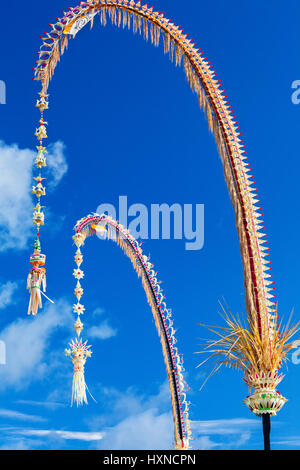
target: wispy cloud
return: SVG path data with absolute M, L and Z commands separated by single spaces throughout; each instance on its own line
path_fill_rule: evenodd
M 75 441 L 92 442 L 95 448 L 95 443 L 103 439 L 104 434 L 100 432 L 85 432 L 64 430 L 48 429 L 38 429 L 13 426 L 9 427 L 0 427 L 0 430 L 3 444 L 0 450 L 23 450 L 40 448 L 55 449 L 60 449 L 65 446 L 64 441 Z
M 73 319 L 70 306 L 65 300 L 59 299 L 54 305 L 47 304 L 42 314 L 33 318 L 26 315 L 7 326 L 1 333 L 1 340 L 5 342 L 6 348 L 6 364 L 0 368 L 0 389 L 5 389 L 10 386 L 19 389 L 26 387 L 34 380 L 39 380 L 49 373 L 51 367 L 51 363 L 47 354 L 47 348 L 50 337 L 59 328 L 65 326 L 69 328 Z
M 105 309 L 100 307 L 98 307 L 94 309 L 92 313 L 92 315 L 96 316 L 101 315 L 105 313 Z
M 197 441 L 196 448 L 200 450 L 211 450 L 217 448 L 221 446 L 221 444 L 213 441 L 209 436 L 201 436 L 201 437 L 197 439 Z
M 290 436 L 292 437 L 287 437 L 281 440 L 274 440 L 272 445 L 290 447 L 295 447 L 300 448 L 300 436 Z
M 0 417 L 2 417 L 8 419 L 26 421 L 30 422 L 34 422 L 45 421 L 45 419 L 39 416 L 31 415 L 22 413 L 17 411 L 5 409 L 0 409 Z
M 87 334 L 90 338 L 93 338 L 103 340 L 111 338 L 117 335 L 117 329 L 112 327 L 107 319 L 104 319 L 99 325 L 93 326 L 88 329 Z M 103 316 L 105 313 L 105 309 L 100 307 L 98 307 L 93 310 L 92 315 L 95 316 Z
M 68 169 L 68 167 L 65 155 L 66 148 L 64 143 L 61 141 L 57 141 L 57 142 L 48 146 L 48 156 L 47 161 L 48 169 L 50 173 L 51 177 L 49 184 L 49 189 L 51 190 L 55 189 L 62 179 L 66 173 Z
M 103 440 L 99 444 L 98 449 L 172 449 L 174 440 L 173 421 L 170 409 L 168 383 L 164 385 L 159 394 L 146 398 L 128 391 L 118 396 L 112 409 L 113 413 L 124 415 L 115 425 L 109 427 L 103 426 L 105 433 Z M 192 429 L 194 441 L 190 444 L 196 449 L 204 450 L 217 449 L 239 449 L 244 447 L 249 441 L 260 425 L 256 420 L 235 418 L 226 420 L 196 421 L 192 422 Z M 103 417 L 98 420 L 98 427 L 103 421 Z M 98 418 L 94 418 L 94 426 Z
M 26 429 L 17 429 L 16 432 L 25 436 L 35 436 L 42 437 L 44 436 L 55 437 L 55 436 L 65 440 L 72 440 L 93 441 L 98 441 L 103 439 L 104 433 L 98 432 L 85 432 L 53 430 Z
M 258 420 L 252 419 L 246 419 L 235 418 L 231 419 L 210 420 L 202 421 L 192 421 L 192 427 L 194 431 L 198 434 L 220 435 L 233 434 L 238 434 L 242 431 L 251 429 L 254 430 L 259 428 L 260 424 Z
M 33 448 L 37 448 L 41 443 L 36 440 L 23 439 L 18 436 L 19 437 L 10 436 L 7 440 L 0 448 L 0 450 L 28 450 Z
M 17 144 L 6 145 L 4 141 L 0 141 L 0 185 L 1 189 L 0 196 L 0 251 L 5 251 L 9 249 L 13 249 L 20 250 L 26 247 L 28 239 L 32 233 L 32 210 L 33 206 L 31 194 L 32 184 L 32 164 L 37 152 L 30 149 L 20 149 Z M 50 147 L 50 151 L 48 157 L 48 173 L 50 186 L 57 186 L 67 170 L 67 166 L 64 154 L 64 146 L 62 142 L 57 142 Z
M 17 400 L 16 404 L 17 403 L 19 404 L 26 405 L 36 407 L 48 408 L 54 410 L 54 409 L 66 407 L 66 404 L 64 403 L 53 402 L 49 401 L 50 402 L 46 401 L 40 402 L 42 401 L 26 400 Z
M 5 283 L 0 285 L 0 309 L 4 309 L 8 306 L 13 303 L 15 303 L 15 293 L 18 287 L 18 283 L 9 281 Z
M 40 429 L 29 427 L 14 427 L 0 428 L 5 444 L 2 448 L 12 448 L 20 442 L 22 443 L 22 448 L 34 448 L 38 445 L 45 448 L 63 448 L 67 446 L 66 442 L 74 440 L 90 443 L 90 448 L 106 449 L 173 449 L 174 428 L 170 402 L 170 390 L 166 381 L 159 389 L 158 393 L 149 396 L 136 390 L 132 387 L 123 391 L 113 388 L 99 386 L 99 409 L 103 405 L 101 414 L 84 419 L 82 431 L 65 429 Z M 194 448 L 202 450 L 217 449 L 241 449 L 252 439 L 261 423 L 257 420 L 251 419 L 234 418 L 228 419 L 197 421 L 192 421 L 192 429 L 195 440 L 191 442 Z M 299 438 L 293 438 L 277 444 L 297 446 Z M 39 417 L 24 414 L 20 414 L 20 418 L 29 421 L 39 420 Z M 40 406 L 40 402 L 33 402 L 24 400 L 22 402 Z M 17 415 L 12 412 L 11 419 L 18 419 Z M 3 414 L 9 414 L 10 410 L 4 410 Z
M 150 449 L 172 449 L 173 434 L 172 417 L 171 412 L 161 413 L 154 409 L 150 409 L 138 414 L 130 416 L 124 419 L 116 425 L 107 429 L 104 437 L 99 446 L 100 449 L 126 449 L 137 450 L 141 449 L 145 450 Z
M 117 335 L 117 329 L 112 328 L 109 324 L 107 320 L 104 320 L 100 325 L 96 326 L 94 326 L 88 329 L 87 335 L 91 338 L 102 339 L 100 340 L 108 339 Z
M 172 449 L 173 439 L 173 422 L 170 401 L 170 394 L 167 382 L 160 387 L 158 394 L 147 396 L 136 391 L 132 387 L 123 392 L 112 388 L 102 388 L 100 396 L 106 404 L 106 408 L 110 408 L 108 413 L 93 417 L 88 423 L 92 430 L 102 428 L 104 433 L 103 439 L 98 445 L 98 449 Z
M 230 449 L 234 448 L 237 449 L 241 448 L 250 440 L 252 435 L 260 426 L 259 420 L 251 419 L 234 418 L 232 419 L 209 420 L 201 421 L 192 421 L 191 425 L 193 436 L 195 439 L 195 447 L 201 450 L 207 450 L 215 448 L 226 448 Z

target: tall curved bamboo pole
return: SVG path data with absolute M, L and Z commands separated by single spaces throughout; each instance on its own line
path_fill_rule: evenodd
M 183 377 L 183 360 L 176 346 L 176 340 L 171 311 L 167 308 L 162 290 L 157 279 L 157 274 L 153 269 L 154 266 L 150 262 L 148 257 L 143 254 L 141 247 L 137 241 L 130 233 L 127 229 L 109 216 L 104 215 L 92 214 L 78 221 L 75 227 L 75 232 L 74 241 L 80 239 L 80 247 L 83 244 L 87 237 L 98 232 L 100 228 L 105 237 L 113 241 L 119 245 L 131 261 L 138 275 L 142 280 L 143 287 L 152 310 L 157 330 L 161 341 L 170 389 L 175 433 L 175 448 L 182 450 L 189 448 L 189 440 L 191 436 L 190 424 L 188 418 L 189 404 L 186 400 L 186 384 Z M 76 289 L 80 289 L 82 295 L 83 290 L 78 282 Z M 81 252 L 79 255 L 81 264 L 83 258 Z M 82 310 L 83 306 L 81 304 L 77 304 Z M 76 321 L 75 329 L 79 327 Z M 80 330 L 82 330 L 82 324 L 80 321 Z
M 136 32 L 143 34 L 147 41 L 149 37 L 157 47 L 163 34 L 164 50 L 178 66 L 183 62 L 186 76 L 191 88 L 196 94 L 209 123 L 209 127 L 215 138 L 223 164 L 225 178 L 234 208 L 244 271 L 244 279 L 246 291 L 246 309 L 253 322 L 257 323 L 261 337 L 270 342 L 276 328 L 276 316 L 273 289 L 273 281 L 270 281 L 268 251 L 263 225 L 261 209 L 258 205 L 256 190 L 253 186 L 251 171 L 240 135 L 239 127 L 219 80 L 215 79 L 216 73 L 204 55 L 181 29 L 160 13 L 139 2 L 123 0 L 95 0 L 81 3 L 51 25 L 50 33 L 44 33 L 35 71 L 34 79 L 42 82 L 42 94 L 47 94 L 49 82 L 56 66 L 68 43 L 69 38 L 75 36 L 84 25 L 95 20 L 96 14 L 100 14 L 101 25 L 105 25 L 108 17 L 115 25 L 131 28 Z

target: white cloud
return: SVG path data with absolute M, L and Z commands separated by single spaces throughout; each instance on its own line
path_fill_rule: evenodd
M 196 448 L 200 450 L 211 450 L 215 448 L 220 446 L 220 444 L 212 441 L 209 436 L 201 436 L 197 441 Z M 195 447 L 195 444 L 194 445 Z
M 31 406 L 34 406 L 46 408 L 53 409 L 53 410 L 59 408 L 64 407 L 67 405 L 64 403 L 55 402 L 47 401 L 43 401 L 43 402 L 32 400 L 18 400 L 17 403 L 20 404 Z
M 201 450 L 209 450 L 217 447 L 222 449 L 227 448 L 240 448 L 246 444 L 251 438 L 251 431 L 257 431 L 261 424 L 258 420 L 250 419 L 232 418 L 234 419 L 207 420 L 205 421 L 192 421 L 191 425 L 193 437 L 195 440 L 193 447 L 198 448 Z M 219 441 L 215 441 L 217 437 Z
M 30 448 L 30 444 L 28 441 L 28 440 L 17 438 L 11 438 L 11 439 L 0 447 L 0 450 L 29 450 Z M 36 445 L 39 443 L 35 442 L 34 444 Z
M 142 413 L 130 416 L 119 423 L 115 426 L 107 429 L 104 437 L 100 445 L 100 449 L 125 449 L 136 450 L 140 449 L 144 450 L 151 449 L 171 449 L 173 440 L 173 426 L 171 413 L 163 413 L 159 414 L 156 409 L 149 409 Z
M 274 441 L 272 442 L 274 446 L 275 445 L 289 447 L 300 447 L 300 436 L 295 436 L 291 437 L 287 437 L 282 440 Z
M 210 420 L 202 421 L 192 421 L 192 427 L 193 431 L 199 435 L 215 435 L 236 434 L 240 434 L 246 429 L 257 429 L 262 424 L 258 420 L 252 419 L 246 419 L 235 418 L 231 419 Z
M 43 418 L 39 416 L 25 414 L 17 411 L 5 409 L 0 409 L 0 417 L 3 417 L 9 419 L 25 421 L 29 421 L 33 422 L 44 421 L 44 418 Z
M 109 414 L 106 415 L 94 416 L 89 422 L 93 429 L 99 429 L 103 424 L 107 418 L 109 426 L 115 421 L 118 422 L 133 415 L 141 414 L 147 410 L 152 409 L 158 410 L 159 413 L 171 410 L 171 399 L 168 381 L 166 381 L 160 386 L 157 394 L 150 395 L 142 394 L 133 387 L 129 387 L 124 392 L 112 387 L 106 387 L 100 386 L 95 394 L 97 400 L 101 400 L 105 409 L 109 409 Z
M 103 340 L 108 339 L 117 335 L 117 329 L 113 328 L 109 323 L 108 319 L 104 319 L 99 325 L 91 327 L 88 329 L 87 334 L 90 338 L 93 338 Z M 100 316 L 104 314 L 106 310 L 100 307 L 97 307 L 92 313 L 93 316 Z
M 95 441 L 99 441 L 99 440 L 103 439 L 104 434 L 103 433 L 95 432 L 83 432 L 63 431 L 56 431 L 56 432 L 62 439 L 71 440 Z
M 101 308 L 102 307 L 97 307 L 92 313 L 92 315 L 98 316 L 96 315 L 103 315 L 101 314 L 105 313 L 105 309 Z
M 16 302 L 15 301 L 14 296 L 15 292 L 18 287 L 18 283 L 9 281 L 0 286 L 0 309 L 4 309 L 5 308 L 9 305 Z
M 100 441 L 103 437 L 103 433 L 97 432 L 84 432 L 49 429 L 35 429 L 18 427 L 14 426 L 15 427 L 1 427 L 0 430 L 2 438 L 2 444 L 0 450 L 7 450 L 14 449 L 12 450 L 27 449 L 35 449 L 39 447 L 54 448 L 63 448 L 63 441 L 72 440 L 96 443 L 95 442 Z
M 157 394 L 150 395 L 141 394 L 130 388 L 123 392 L 116 389 L 101 387 L 99 398 L 104 404 L 104 410 L 100 415 L 85 419 L 85 429 L 81 431 L 46 429 L 38 429 L 15 427 L 0 429 L 6 443 L 2 448 L 13 448 L 17 443 L 22 441 L 24 448 L 36 448 L 38 440 L 41 446 L 60 448 L 63 446 L 63 441 L 72 440 L 91 442 L 91 448 L 110 450 L 119 449 L 130 449 L 134 450 L 143 449 L 173 449 L 174 433 L 174 427 L 171 409 L 169 387 L 166 381 L 160 388 Z M 202 450 L 243 448 L 262 425 L 258 419 L 228 419 L 197 421 L 192 421 L 192 429 L 195 440 L 190 442 L 193 448 Z M 297 445 L 297 438 L 284 441 L 277 444 Z M 16 440 L 16 436 L 20 436 L 20 440 Z M 32 418 L 29 414 L 28 422 Z
M 158 393 L 154 395 L 146 396 L 136 392 L 132 387 L 123 392 L 117 390 L 108 388 L 102 390 L 106 401 L 108 396 L 112 397 L 112 402 L 109 407 L 121 418 L 142 413 L 146 410 L 153 409 L 163 411 L 171 407 L 171 398 L 169 384 L 166 380 L 160 387 Z
M 0 185 L 1 189 L 0 196 L 0 252 L 10 248 L 20 249 L 25 247 L 28 238 L 30 234 L 32 223 L 32 205 L 30 193 L 31 185 L 31 172 L 34 155 L 34 151 L 27 149 L 20 150 L 17 145 L 7 145 L 2 141 L 0 141 Z
M 0 185 L 1 189 L 0 196 L 0 251 L 4 251 L 10 249 L 15 249 L 20 250 L 25 248 L 28 240 L 32 235 L 33 231 L 32 226 L 32 212 L 33 204 L 31 195 L 32 183 L 32 173 L 33 161 L 37 153 L 30 149 L 20 149 L 17 144 L 8 145 L 0 140 Z M 63 142 L 57 142 L 49 146 L 48 164 L 49 162 L 47 177 L 50 176 L 49 181 L 50 187 L 55 187 L 59 182 L 67 170 L 67 164 L 63 153 L 64 147 Z
M 108 339 L 117 335 L 117 330 L 111 327 L 106 319 L 98 326 L 94 326 L 88 329 L 87 335 L 91 338 L 102 339 L 100 340 Z
M 72 440 L 93 441 L 98 441 L 103 439 L 104 434 L 99 432 L 77 432 L 71 431 L 49 430 L 22 429 L 24 430 L 16 430 L 16 432 L 22 435 L 44 437 L 42 436 L 59 437 L 65 440 Z
M 106 407 L 110 411 L 106 415 L 94 416 L 88 423 L 92 429 L 103 429 L 104 435 L 102 440 L 97 447 L 101 449 L 172 449 L 174 437 L 173 419 L 171 411 L 170 394 L 168 383 L 164 383 L 160 388 L 157 395 L 147 396 L 137 393 L 132 387 L 124 392 L 111 388 L 102 388 L 100 395 Z
M 61 299 L 52 304 L 47 304 L 44 309 L 35 317 L 30 317 L 24 312 L 23 318 L 20 318 L 9 325 L 1 332 L 1 340 L 6 344 L 6 364 L 0 367 L 0 389 L 4 389 L 9 386 L 17 388 L 24 388 L 31 382 L 42 378 L 45 374 L 49 373 L 50 367 L 56 367 L 55 361 L 49 361 L 49 352 L 47 348 L 51 334 L 58 328 L 71 325 L 73 320 L 71 308 L 67 302 Z
M 64 153 L 65 151 L 65 146 L 63 142 L 59 141 L 55 143 L 49 145 L 48 149 L 47 164 L 51 174 L 51 178 L 49 186 L 50 190 L 53 190 L 60 182 L 63 177 L 67 173 L 68 167 Z

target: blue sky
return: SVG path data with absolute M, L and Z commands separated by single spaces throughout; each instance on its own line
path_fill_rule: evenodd
M 201 251 L 186 251 L 184 240 L 146 240 L 143 245 L 159 273 L 169 306 L 173 309 L 180 351 L 184 354 L 196 449 L 260 449 L 262 445 L 261 422 L 241 403 L 247 392 L 239 372 L 224 369 L 199 391 L 203 379 L 197 366 L 200 338 L 209 335 L 198 323 L 220 323 L 218 300 L 224 297 L 233 312 L 244 312 L 244 293 L 241 262 L 233 214 L 215 144 L 203 115 L 185 80 L 183 71 L 174 67 L 163 53 L 130 32 L 97 23 L 91 32 L 88 26 L 72 41 L 56 71 L 50 87 L 50 109 L 47 114 L 50 157 L 47 176 L 46 225 L 41 238 L 43 251 L 47 256 L 48 296 L 56 301 L 54 305 L 47 303 L 36 319 L 27 317 L 28 296 L 25 286 L 34 234 L 30 224 L 32 204 L 30 197 L 31 165 L 36 144 L 34 132 L 39 116 L 34 104 L 40 85 L 31 81 L 33 64 L 40 45 L 39 35 L 73 2 L 30 0 L 2 5 L 0 80 L 6 83 L 6 105 L 0 105 L 0 261 L 0 339 L 6 343 L 7 363 L 0 366 L 0 423 L 2 448 L 55 449 L 172 448 L 173 431 L 170 404 L 161 349 L 150 310 L 141 285 L 129 262 L 115 245 L 94 238 L 84 247 L 85 335 L 93 345 L 94 354 L 86 365 L 86 381 L 97 402 L 80 409 L 70 408 L 72 366 L 63 351 L 73 335 L 73 260 L 72 229 L 76 221 L 105 202 L 117 205 L 119 195 L 126 195 L 129 203 L 205 204 L 205 244 Z M 240 124 L 261 201 L 268 236 L 280 315 L 288 316 L 294 307 L 294 320 L 299 320 L 298 279 L 297 261 L 299 257 L 298 139 L 300 106 L 292 103 L 292 81 L 299 79 L 299 1 L 217 1 L 213 2 L 161 0 L 153 5 L 183 27 L 204 51 L 218 73 Z M 291 363 L 279 391 L 290 400 L 272 422 L 272 442 L 274 450 L 300 448 L 299 366 Z

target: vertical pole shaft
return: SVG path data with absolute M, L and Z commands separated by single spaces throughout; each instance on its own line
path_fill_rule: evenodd
M 270 418 L 270 414 L 266 413 L 262 415 L 263 430 L 264 440 L 264 449 L 265 451 L 269 451 L 270 449 L 270 431 L 271 427 Z

